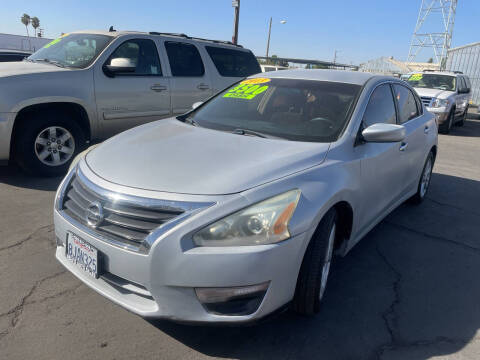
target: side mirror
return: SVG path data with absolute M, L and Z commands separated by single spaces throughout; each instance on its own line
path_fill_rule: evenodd
M 117 73 L 130 73 L 135 72 L 136 68 L 135 64 L 128 58 L 115 58 L 111 60 L 110 65 L 105 65 L 106 70 L 113 76 Z
M 197 102 L 195 102 L 192 106 L 192 108 L 193 110 L 197 108 L 198 107 L 204 103 L 201 101 Z
M 403 125 L 399 125 L 382 123 L 378 123 L 370 126 L 363 130 L 362 133 L 363 139 L 367 142 L 383 143 L 384 142 L 399 142 L 405 139 L 406 133 L 405 127 Z
M 470 88 L 460 88 L 458 91 L 458 93 L 462 94 L 464 93 L 468 93 L 470 92 Z

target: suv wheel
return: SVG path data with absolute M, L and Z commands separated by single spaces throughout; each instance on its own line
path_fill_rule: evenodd
M 446 122 L 439 127 L 440 132 L 444 134 L 449 134 L 452 127 L 453 127 L 455 114 L 455 110 L 453 109 L 452 109 Z
M 434 162 L 434 157 L 432 152 L 430 152 L 425 163 L 419 183 L 417 187 L 417 193 L 410 199 L 412 203 L 419 204 L 425 199 L 430 183 Z
M 325 292 L 333 254 L 336 231 L 337 214 L 335 209 L 331 209 L 323 218 L 315 232 L 307 248 L 301 267 L 297 282 L 295 296 L 293 302 L 293 309 L 298 313 L 306 315 L 312 315 L 318 312 L 320 308 L 320 304 Z
M 22 125 L 16 130 L 14 155 L 16 160 L 24 171 L 34 175 L 57 176 L 65 173 L 74 157 L 86 147 L 86 137 L 84 132 L 79 125 L 68 118 L 72 116 L 64 112 L 56 112 L 51 111 L 40 113 L 37 117 L 30 113 L 27 118 L 23 119 Z

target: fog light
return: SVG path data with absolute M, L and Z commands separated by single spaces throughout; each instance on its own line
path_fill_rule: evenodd
M 224 288 L 194 288 L 198 299 L 208 312 L 221 315 L 246 315 L 254 313 L 258 309 L 269 286 L 269 282 L 248 286 Z

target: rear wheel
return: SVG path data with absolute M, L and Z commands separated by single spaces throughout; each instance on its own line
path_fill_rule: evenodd
M 410 199 L 414 204 L 419 204 L 425 199 L 430 183 L 434 162 L 434 157 L 432 152 L 430 152 L 425 163 L 419 183 L 417 187 L 417 193 Z
M 22 123 L 15 132 L 15 144 L 14 153 L 15 159 L 22 169 L 33 175 L 54 176 L 58 176 L 64 174 L 67 170 L 70 163 L 76 155 L 86 147 L 86 136 L 83 130 L 67 112 L 60 112 L 48 111 L 37 114 L 31 113 L 27 114 L 25 118 L 21 119 Z
M 337 214 L 335 209 L 331 209 L 323 218 L 309 243 L 303 260 L 298 278 L 295 295 L 293 302 L 293 309 L 298 313 L 306 315 L 311 315 L 317 313 L 320 308 L 321 301 L 325 293 L 328 277 L 330 270 L 335 242 Z

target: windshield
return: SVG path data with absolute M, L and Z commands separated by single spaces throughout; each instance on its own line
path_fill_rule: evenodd
M 41 61 L 48 62 L 62 66 L 80 68 L 84 68 L 91 64 L 98 55 L 106 46 L 113 37 L 103 35 L 93 34 L 68 34 L 52 41 L 30 56 L 27 60 L 34 61 Z
M 265 135 L 298 141 L 321 142 L 331 142 L 337 139 L 348 121 L 361 86 L 352 84 L 331 82 L 288 79 L 253 78 L 245 80 L 224 91 L 204 105 L 189 114 L 187 120 L 199 126 L 225 131 L 237 132 L 247 135 Z
M 443 90 L 451 91 L 455 91 L 456 87 L 456 79 L 454 76 L 435 74 L 425 74 L 419 73 L 417 74 L 413 74 L 409 77 L 407 81 L 412 87 L 423 88 L 429 88 Z

